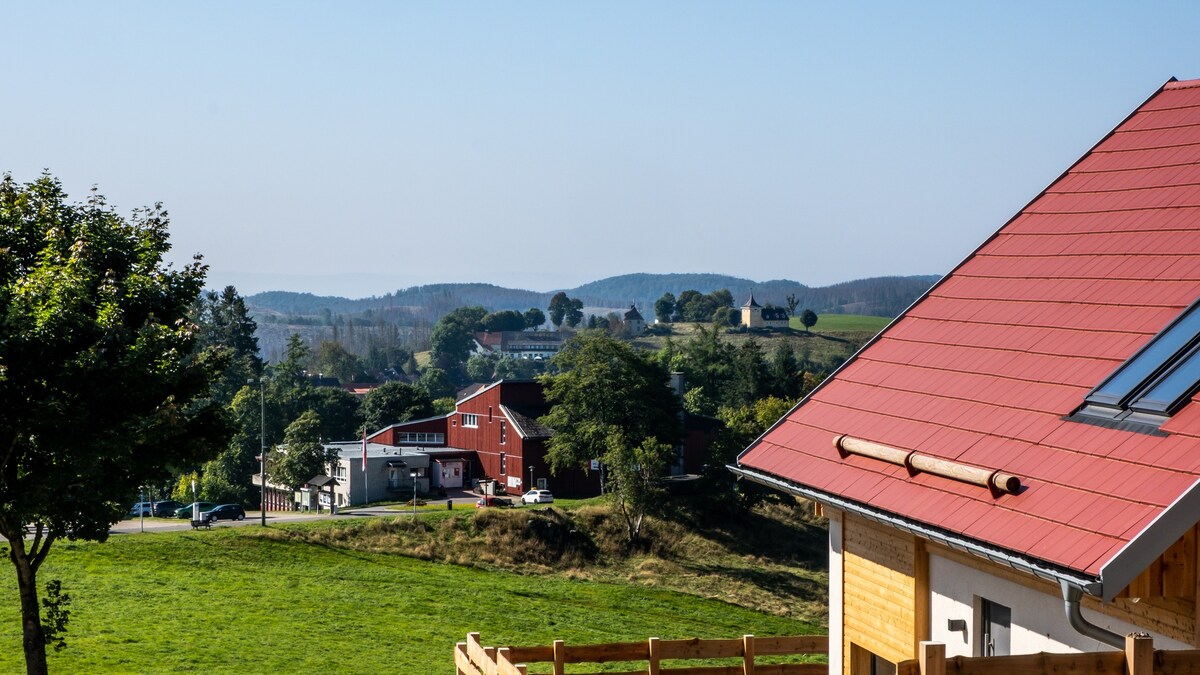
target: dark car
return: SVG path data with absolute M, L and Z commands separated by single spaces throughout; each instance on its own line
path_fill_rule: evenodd
M 206 521 L 227 520 L 245 520 L 245 512 L 243 507 L 237 504 L 224 504 L 213 507 L 211 510 L 206 511 L 201 514 L 201 519 Z
M 189 519 L 192 517 L 193 509 L 192 510 L 193 504 L 199 504 L 199 511 L 202 513 L 212 508 L 214 505 L 208 502 L 196 502 L 179 508 L 175 512 L 175 517 L 182 519 Z
M 513 504 L 512 500 L 504 497 L 487 496 L 478 500 L 475 505 L 476 508 L 493 507 L 511 507 Z
M 153 507 L 153 515 L 157 517 L 162 517 L 167 518 L 175 516 L 177 509 L 183 506 L 180 502 L 173 500 L 163 500 L 165 501 L 156 502 Z

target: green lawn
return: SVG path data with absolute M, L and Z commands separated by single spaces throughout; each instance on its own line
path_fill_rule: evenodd
M 818 316 L 818 320 L 811 330 L 820 333 L 855 333 L 862 332 L 877 333 L 889 324 L 891 319 L 885 317 L 845 314 L 823 314 Z M 792 317 L 789 325 L 793 328 L 799 330 L 805 330 L 797 317 Z
M 52 672 L 195 673 L 327 672 L 420 674 L 453 672 L 452 647 L 470 631 L 480 631 L 486 644 L 549 644 L 554 638 L 580 643 L 668 638 L 819 633 L 819 627 L 677 592 L 635 586 L 481 570 L 385 554 L 367 553 L 325 545 L 273 539 L 270 534 L 282 526 L 262 530 L 256 527 L 115 536 L 105 543 L 58 543 L 40 574 L 41 584 L 58 577 L 73 598 L 67 650 L 49 655 Z M 6 566 L 0 590 L 9 599 L 0 605 L 0 672 L 23 672 L 16 584 L 11 567 Z

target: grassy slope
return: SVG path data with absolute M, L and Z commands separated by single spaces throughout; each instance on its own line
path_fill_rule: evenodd
M 480 631 L 488 644 L 547 644 L 554 639 L 581 642 L 640 640 L 649 637 L 715 637 L 822 632 L 824 571 L 799 569 L 822 530 L 805 525 L 792 529 L 785 514 L 747 516 L 758 537 L 738 536 L 739 525 L 724 518 L 719 526 L 703 526 L 704 515 L 690 514 L 700 533 L 684 534 L 668 522 L 659 525 L 657 554 L 627 558 L 610 556 L 612 521 L 596 506 L 569 515 L 558 509 L 471 513 L 427 513 L 419 530 L 405 519 L 339 520 L 310 525 L 117 536 L 105 544 L 63 543 L 52 554 L 40 578 L 62 578 L 73 600 L 68 649 L 49 658 L 56 672 L 298 672 L 316 669 L 355 672 L 443 673 L 451 670 L 451 647 L 469 631 Z M 12 572 L 0 579 L 0 589 L 10 600 L 0 605 L 0 673 L 21 671 L 19 620 Z M 517 536 L 534 543 L 530 561 L 509 548 Z M 759 611 L 700 596 L 722 597 L 770 611 Z M 754 551 L 757 538 L 775 543 Z M 435 562 L 458 559 L 475 567 Z M 425 560 L 397 554 L 403 551 L 433 559 Z M 798 548 L 783 539 L 807 542 Z

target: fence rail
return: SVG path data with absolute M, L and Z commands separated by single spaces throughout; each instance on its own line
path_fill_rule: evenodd
M 1005 675 L 1015 673 L 1026 675 L 1200 675 L 1200 650 L 1154 650 L 1152 637 L 1142 634 L 1127 635 L 1124 652 L 1092 652 L 1061 654 L 1043 653 L 1028 655 L 985 657 L 945 657 L 945 644 L 922 641 L 919 658 L 897 664 L 897 675 Z
M 808 675 L 827 674 L 827 664 L 806 663 L 755 665 L 757 656 L 822 655 L 829 653 L 827 636 L 799 636 L 758 638 L 748 635 L 735 639 L 711 639 L 663 640 L 651 637 L 648 641 L 583 645 L 568 645 L 559 639 L 549 646 L 513 647 L 486 647 L 481 644 L 479 633 L 468 633 L 466 642 L 457 643 L 455 650 L 456 675 L 527 675 L 528 663 L 551 663 L 554 675 L 564 675 L 566 664 L 622 662 L 646 662 L 647 666 L 619 672 L 607 672 L 603 675 Z M 699 660 L 716 658 L 739 658 L 743 663 L 736 665 L 713 666 L 703 665 L 665 668 L 661 665 L 664 660 Z M 576 675 L 599 675 L 592 673 L 580 673 Z

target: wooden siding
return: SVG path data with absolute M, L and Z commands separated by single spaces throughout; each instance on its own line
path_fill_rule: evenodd
M 856 645 L 894 663 L 916 658 L 915 644 L 919 636 L 917 614 L 920 607 L 917 598 L 918 553 L 923 551 L 914 538 L 882 525 L 847 514 L 843 528 L 843 654 L 852 654 L 851 645 Z M 928 629 L 921 628 L 921 636 Z M 849 658 L 845 666 L 849 672 Z

